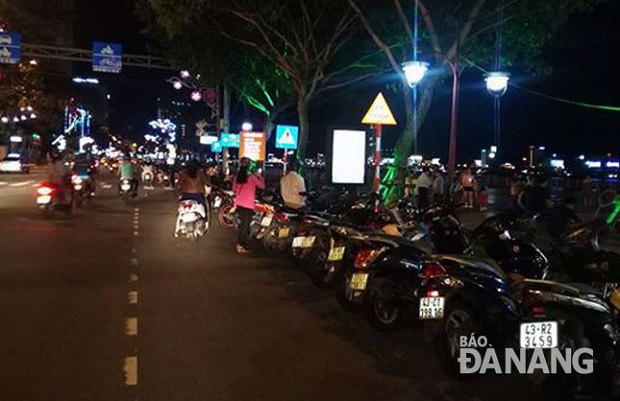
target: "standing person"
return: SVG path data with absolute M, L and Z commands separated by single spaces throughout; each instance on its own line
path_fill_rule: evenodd
M 474 208 L 474 190 L 476 182 L 475 178 L 472 173 L 470 168 L 468 166 L 461 175 L 461 184 L 463 188 L 465 200 L 465 208 Z
M 251 222 L 254 212 L 255 204 L 256 188 L 265 189 L 265 183 L 264 179 L 258 170 L 253 173 L 249 171 L 252 161 L 248 158 L 243 157 L 239 162 L 239 168 L 233 182 L 233 189 L 235 193 L 235 204 L 240 220 L 236 249 L 237 253 L 242 254 L 246 254 L 250 252 L 249 245 L 249 231 Z
M 478 195 L 478 202 L 480 211 L 487 211 L 488 207 L 488 193 L 485 186 L 480 186 L 479 192 Z
M 307 196 L 305 182 L 304 178 L 298 173 L 299 163 L 295 158 L 288 161 L 288 169 L 286 174 L 280 179 L 280 192 L 286 207 L 299 210 L 305 206 Z
M 432 184 L 428 168 L 424 168 L 422 172 L 418 178 L 418 183 L 417 183 L 419 195 L 419 206 L 422 210 L 429 206 L 429 190 Z
M 433 180 L 432 186 L 433 202 L 437 204 L 443 203 L 445 195 L 445 181 L 443 176 L 440 170 L 435 170 Z

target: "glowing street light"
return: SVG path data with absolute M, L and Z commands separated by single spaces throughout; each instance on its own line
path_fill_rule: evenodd
M 180 74 L 181 78 L 186 79 L 190 77 L 190 75 L 189 71 L 185 70 L 181 70 L 183 71 L 180 71 Z
M 252 131 L 253 127 L 251 123 L 247 122 L 244 122 L 242 125 L 242 131 L 246 131 L 247 132 Z
M 179 90 L 183 88 L 183 85 L 181 81 L 177 80 L 173 82 L 173 85 L 174 89 Z
M 31 119 L 36 119 L 37 117 L 35 113 L 31 113 L 30 116 Z
M 402 67 L 409 85 L 412 89 L 423 79 L 425 75 L 428 70 L 428 63 L 420 61 L 409 61 L 402 64 Z
M 486 87 L 489 93 L 494 96 L 500 96 L 504 95 L 507 89 L 510 74 L 505 72 L 495 71 L 497 72 L 489 72 L 486 76 L 485 80 L 486 82 Z
M 9 122 L 9 118 L 5 116 L 4 115 L 1 119 L 2 123 L 6 123 L 5 124 Z

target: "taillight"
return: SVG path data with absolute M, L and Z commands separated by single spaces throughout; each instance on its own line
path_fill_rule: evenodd
M 429 298 L 432 298 L 439 297 L 439 291 L 435 290 L 429 290 L 426 292 L 426 296 Z
M 287 216 L 283 213 L 277 213 L 275 216 L 278 222 L 283 223 L 287 221 L 289 221 L 288 220 Z
M 424 278 L 429 279 L 434 277 L 438 277 L 446 275 L 446 270 L 438 263 L 434 261 L 430 261 L 424 263 L 422 271 Z
M 526 291 L 523 295 L 522 301 L 522 305 L 528 308 L 535 314 L 546 314 L 546 308 L 542 304 L 543 302 L 535 291 Z
M 192 204 L 190 203 L 182 203 L 182 207 L 185 209 L 190 209 L 192 208 Z
M 44 196 L 48 196 L 52 194 L 54 190 L 52 187 L 48 186 L 42 186 L 37 189 L 38 196 L 39 195 Z
M 382 253 L 383 249 L 361 249 L 357 254 L 354 264 L 354 268 L 359 269 L 365 269 Z

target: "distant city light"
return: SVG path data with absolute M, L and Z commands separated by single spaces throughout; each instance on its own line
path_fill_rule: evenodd
M 5 116 L 4 115 L 1 119 L 2 123 L 7 123 L 9 122 L 9 118 Z
M 27 118 L 24 114 L 23 116 L 22 114 L 21 119 L 23 121 L 27 120 Z
M 607 161 L 606 166 L 608 168 L 620 168 L 620 162 L 610 162 L 612 161 L 608 162 Z
M 497 153 L 498 148 L 496 147 L 498 146 L 491 146 L 490 148 L 490 152 L 495 153 Z
M 583 155 L 581 155 L 578 157 L 580 161 L 581 160 L 585 160 L 585 155 L 581 154 Z
M 201 93 L 199 91 L 195 91 L 191 93 L 191 99 L 196 102 L 200 101 L 202 97 Z
M 174 89 L 178 90 L 182 89 L 183 85 L 181 81 L 174 81 L 173 84 Z
M 497 155 L 493 152 L 490 152 L 488 156 L 490 159 L 494 159 L 496 156 Z
M 35 113 L 31 113 L 30 116 L 31 119 L 36 119 L 37 117 Z
M 253 127 L 251 123 L 247 122 L 244 122 L 242 125 L 242 130 L 245 131 L 252 131 Z
M 183 70 L 180 72 L 180 76 L 184 79 L 186 79 L 190 77 L 190 75 L 189 71 L 185 70 Z
M 37 66 L 38 65 L 38 61 L 34 59 L 31 59 L 29 62 L 29 64 L 33 66 Z
M 10 138 L 10 142 L 19 143 L 21 143 L 23 140 L 24 139 L 20 136 L 11 136 Z
M 96 78 L 86 78 L 74 77 L 73 80 L 74 83 L 83 84 L 99 84 L 99 80 Z
M 537 148 L 541 151 L 544 151 L 545 149 L 545 147 L 544 146 L 540 146 Z
M 585 163 L 588 168 L 601 168 L 602 164 L 600 161 L 586 161 Z

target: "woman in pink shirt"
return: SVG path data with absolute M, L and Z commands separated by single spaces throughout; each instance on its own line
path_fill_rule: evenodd
M 258 171 L 250 175 L 249 168 L 252 162 L 249 158 L 242 158 L 239 163 L 239 168 L 233 182 L 233 189 L 235 192 L 235 204 L 240 221 L 237 240 L 236 251 L 241 254 L 249 253 L 249 234 L 250 226 L 254 212 L 255 204 L 256 188 L 265 189 L 265 184 L 264 179 Z

